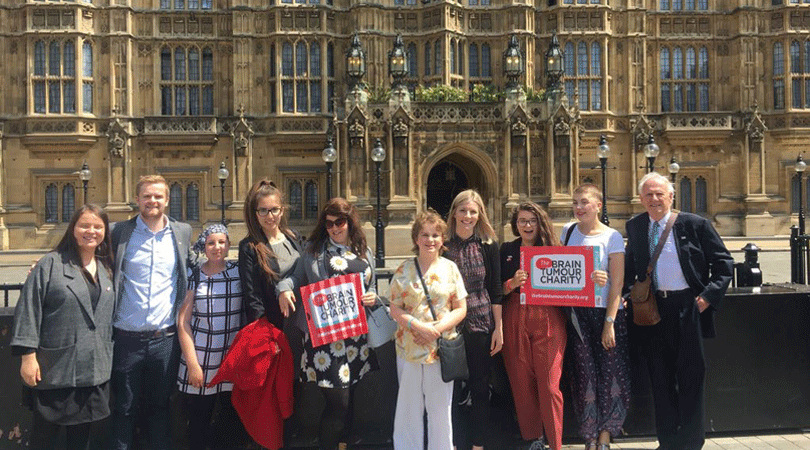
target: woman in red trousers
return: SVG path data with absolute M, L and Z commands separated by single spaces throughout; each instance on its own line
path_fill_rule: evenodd
M 504 298 L 503 305 L 503 327 L 504 343 L 502 353 L 511 386 L 521 434 L 524 440 L 532 442 L 528 450 L 546 450 L 546 444 L 553 450 L 561 450 L 562 444 L 563 398 L 559 386 L 566 343 L 566 321 L 561 309 L 551 306 L 521 305 L 519 301 L 520 286 L 529 279 L 527 272 L 520 269 L 520 246 L 560 245 L 547 214 L 535 203 L 527 202 L 519 205 L 512 214 L 511 223 L 512 230 L 517 239 L 503 244 L 500 249 L 501 265 Z

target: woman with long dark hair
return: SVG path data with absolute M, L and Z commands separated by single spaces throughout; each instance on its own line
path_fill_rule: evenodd
M 366 335 L 340 340 L 317 347 L 313 347 L 304 318 L 303 305 L 295 299 L 293 292 L 296 288 L 330 278 L 353 273 L 360 273 L 366 290 L 361 302 L 366 306 L 373 306 L 376 300 L 376 281 L 371 250 L 369 250 L 355 207 L 343 198 L 333 198 L 327 202 L 320 214 L 318 223 L 308 239 L 308 247 L 294 273 L 280 282 L 278 288 L 280 292 L 279 305 L 284 316 L 297 315 L 295 322 L 304 334 L 304 355 L 301 359 L 301 381 L 317 383 L 327 403 L 320 420 L 319 447 L 324 450 L 334 450 L 340 442 L 346 442 L 351 435 L 351 401 L 354 385 L 367 373 L 378 368 L 375 354 L 367 344 Z
M 562 445 L 563 397 L 559 387 L 566 344 L 566 320 L 560 308 L 554 306 L 534 305 L 522 305 L 519 300 L 519 287 L 528 280 L 528 273 L 520 268 L 520 246 L 556 246 L 561 245 L 554 232 L 550 218 L 540 206 L 530 201 L 519 205 L 513 212 L 511 218 L 511 229 L 517 239 L 503 244 L 500 249 L 501 278 L 505 295 L 504 308 L 504 338 L 503 357 L 512 390 L 519 427 L 523 440 L 532 441 L 529 450 L 546 450 L 546 441 L 552 450 L 560 450 Z
M 446 258 L 456 263 L 464 281 L 467 294 L 467 313 L 462 325 L 469 371 L 469 378 L 466 383 L 470 393 L 471 405 L 471 419 L 467 427 L 473 450 L 481 450 L 485 444 L 489 427 L 489 380 L 493 362 L 493 356 L 501 350 L 503 343 L 502 313 L 501 306 L 502 295 L 498 244 L 494 230 L 489 221 L 484 203 L 479 193 L 473 190 L 464 190 L 455 197 L 448 218 L 448 236 Z M 456 437 L 460 430 L 453 430 Z M 454 418 L 454 423 L 460 422 Z
M 40 259 L 25 283 L 16 306 L 11 344 L 13 353 L 22 357 L 20 375 L 26 388 L 23 401 L 34 413 L 30 447 L 34 449 L 56 448 L 61 425 L 66 427 L 66 449 L 71 450 L 88 449 L 92 424 L 109 416 L 109 382 L 112 364 L 112 326 L 115 298 L 110 271 L 113 265 L 108 217 L 97 205 L 84 205 L 73 215 L 61 240 L 55 249 Z
M 284 320 L 278 301 L 277 283 L 293 272 L 303 251 L 303 244 L 300 236 L 288 227 L 283 195 L 279 189 L 271 181 L 264 179 L 254 184 L 248 193 L 244 206 L 244 219 L 249 233 L 239 244 L 238 264 L 247 321 L 251 322 L 263 316 L 267 317 L 269 322 L 279 329 L 283 329 Z

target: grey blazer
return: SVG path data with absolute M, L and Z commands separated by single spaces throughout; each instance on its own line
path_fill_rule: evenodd
M 177 310 L 182 303 L 186 293 L 187 288 L 188 266 L 196 262 L 196 256 L 191 250 L 190 244 L 192 232 L 192 227 L 167 216 L 174 240 L 175 253 L 177 264 L 176 269 L 178 270 L 177 285 L 175 289 L 175 297 L 173 305 L 176 317 Z M 118 296 L 119 302 L 124 291 L 120 286 L 124 275 L 122 271 L 126 249 L 133 231 L 135 229 L 137 216 L 125 221 L 117 222 L 112 225 L 111 237 L 114 254 L 114 283 Z
M 112 361 L 112 323 L 116 297 L 107 271 L 100 263 L 97 272 L 101 291 L 97 307 L 93 310 L 89 293 L 81 268 L 62 254 L 51 252 L 41 258 L 24 284 L 15 311 L 11 345 L 36 349 L 36 356 L 40 367 L 42 379 L 35 389 L 46 389 L 93 386 L 101 384 L 110 379 Z

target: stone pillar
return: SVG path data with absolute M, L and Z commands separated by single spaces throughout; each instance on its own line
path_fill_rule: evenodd
M 131 141 L 130 124 L 121 121 L 117 116 L 111 122 L 107 133 L 109 157 L 107 189 L 107 200 L 106 211 L 111 212 L 128 212 L 133 211 L 129 203 L 134 200 L 134 181 L 131 174 Z M 124 219 L 124 215 L 115 219 Z
M 6 201 L 5 178 L 6 180 L 5 165 L 5 147 L 3 139 L 4 137 L 4 123 L 0 123 L 0 250 L 6 250 L 10 249 L 9 231 L 5 224 L 5 216 L 6 212 L 5 207 Z
M 753 113 L 749 115 L 740 147 L 743 154 L 744 167 L 740 167 L 745 177 L 745 188 L 746 192 L 745 201 L 746 211 L 743 234 L 749 236 L 771 236 L 775 234 L 775 226 L 772 215 L 768 211 L 769 200 L 765 191 L 765 169 L 764 142 L 766 128 L 755 106 Z
M 226 163 L 226 165 L 233 175 L 230 189 L 232 200 L 228 210 L 231 211 L 231 221 L 235 218 L 241 218 L 241 212 L 244 206 L 244 200 L 253 183 L 253 138 L 255 134 L 251 123 L 244 117 L 245 109 L 241 104 L 238 111 L 239 118 L 234 125 L 231 134 L 233 141 L 233 156 L 232 161 Z

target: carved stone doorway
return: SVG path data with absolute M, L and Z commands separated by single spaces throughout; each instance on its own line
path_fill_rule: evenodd
M 435 210 L 446 219 L 451 207 L 453 199 L 461 191 L 472 188 L 481 193 L 486 204 L 487 200 L 485 187 L 484 176 L 479 166 L 473 161 L 458 153 L 453 153 L 442 159 L 431 169 L 427 177 L 426 200 L 427 206 Z

